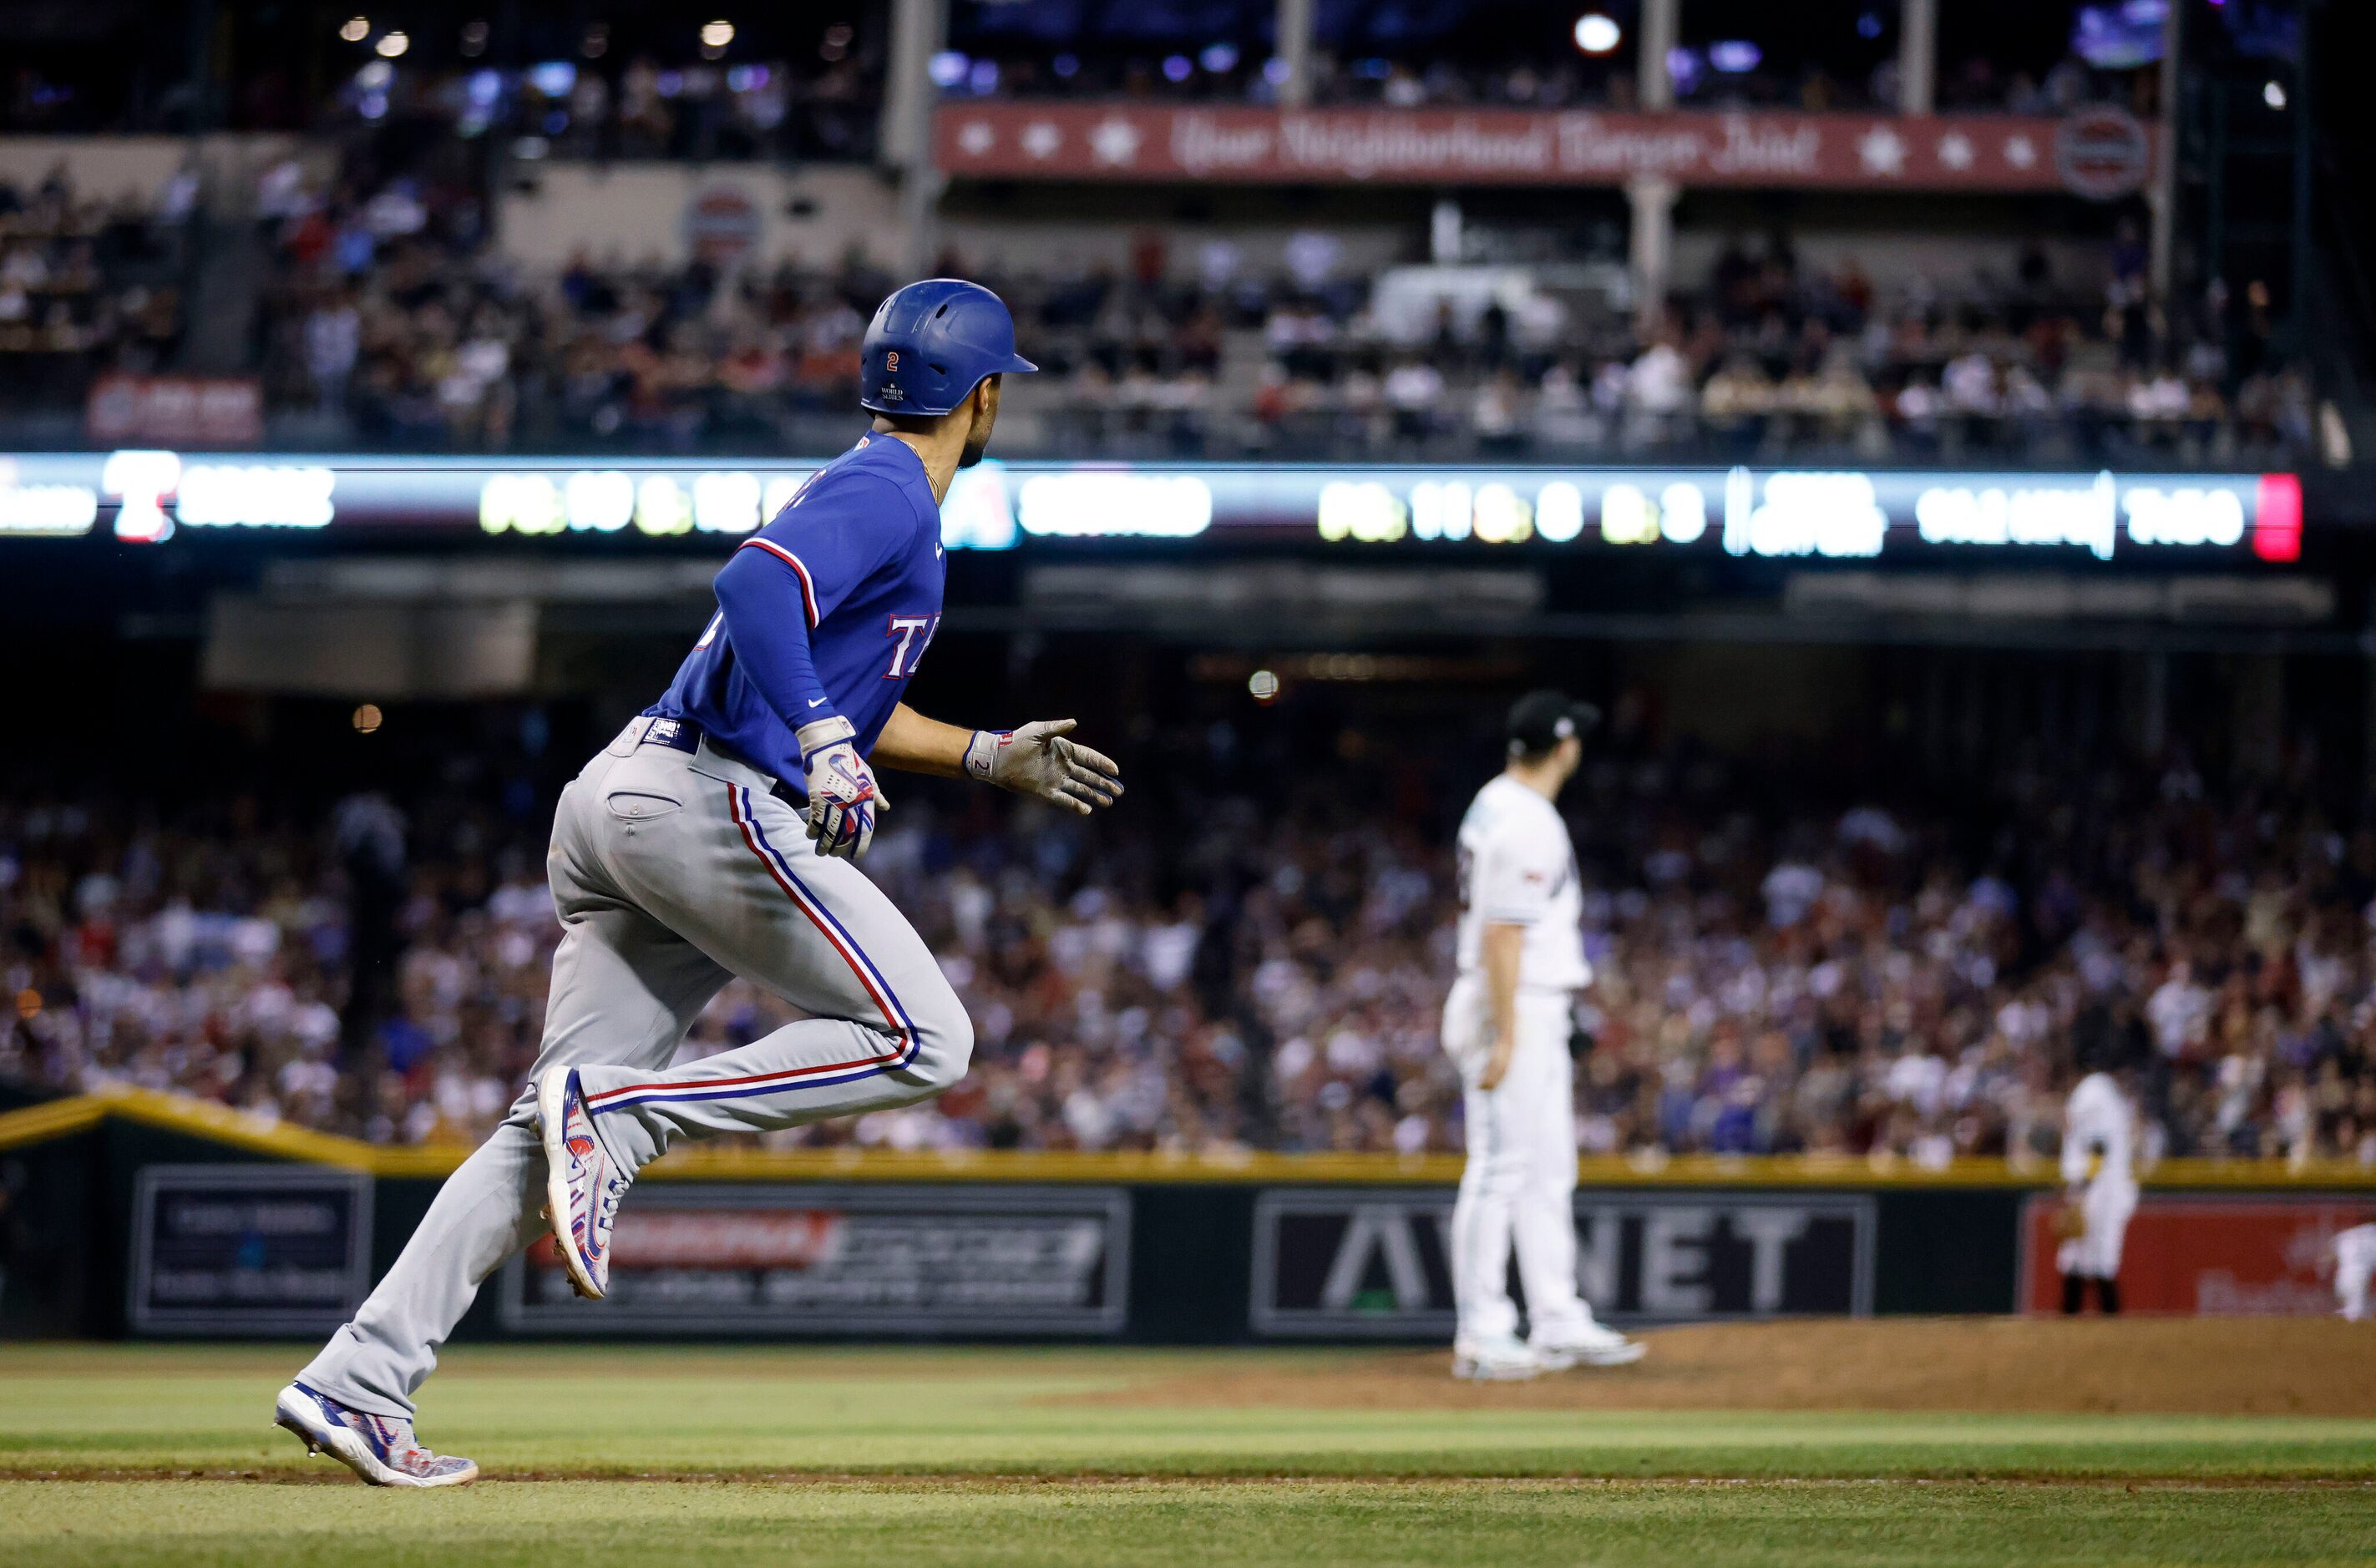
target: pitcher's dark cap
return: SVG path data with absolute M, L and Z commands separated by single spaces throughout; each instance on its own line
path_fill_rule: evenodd
M 1526 694 L 1512 706 L 1506 721 L 1505 735 L 1511 754 L 1533 755 L 1548 752 L 1567 737 L 1586 735 L 1598 723 L 1601 714 L 1593 705 L 1570 698 L 1558 691 L 1544 689 Z

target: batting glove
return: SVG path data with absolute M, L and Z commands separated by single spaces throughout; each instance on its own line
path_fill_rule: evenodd
M 854 747 L 854 726 L 839 716 L 802 726 L 795 733 L 801 748 L 807 791 L 806 830 L 820 855 L 859 860 L 870 846 L 877 815 L 889 808 L 867 764 Z
M 1097 807 L 1109 805 L 1123 793 L 1117 764 L 1099 752 L 1066 738 L 1077 721 L 1071 719 L 1032 722 L 1012 731 L 976 731 L 968 745 L 963 763 L 969 776 L 1010 790 L 1044 799 L 1086 815 Z

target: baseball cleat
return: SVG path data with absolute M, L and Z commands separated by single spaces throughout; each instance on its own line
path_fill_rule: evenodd
M 1532 1345 L 1532 1350 L 1545 1371 L 1559 1372 L 1577 1366 L 1611 1367 L 1638 1363 L 1646 1353 L 1646 1346 L 1597 1324 L 1588 1324 L 1577 1330 L 1562 1335 L 1558 1339 Z
M 546 1217 L 552 1224 L 557 1251 L 578 1296 L 600 1300 L 607 1291 L 611 1237 L 620 1200 L 630 1183 L 598 1134 L 585 1104 L 577 1070 L 556 1065 L 536 1080 L 540 1131 L 548 1164 Z
M 309 1453 L 326 1453 L 348 1466 L 365 1482 L 378 1486 L 428 1488 L 466 1484 L 478 1479 L 479 1467 L 469 1458 L 436 1455 L 417 1443 L 410 1420 L 377 1416 L 351 1409 L 300 1383 L 291 1382 L 276 1399 L 275 1424 L 289 1431 L 304 1443 Z
M 1534 1378 L 1546 1369 L 1542 1361 L 1526 1343 L 1514 1338 L 1455 1346 L 1453 1372 L 1455 1378 L 1465 1381 L 1488 1382 L 1520 1381 Z

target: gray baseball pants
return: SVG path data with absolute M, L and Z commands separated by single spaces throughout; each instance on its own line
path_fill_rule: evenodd
M 538 1069 L 576 1064 L 599 1132 L 624 1170 L 636 1170 L 684 1136 L 765 1131 L 915 1102 L 948 1088 L 967 1071 L 973 1034 L 963 1006 L 922 942 L 887 897 L 849 861 L 815 855 L 798 811 L 770 793 L 773 779 L 702 744 L 691 754 L 645 739 L 650 721 L 638 718 L 564 790 L 556 810 L 548 873 L 564 933 L 555 956 Z M 299 1378 L 312 1387 L 362 1412 L 409 1419 L 416 1391 L 483 1280 L 508 1257 L 545 1235 L 546 1171 L 531 1088 L 517 1100 L 503 1125 L 450 1176 L 388 1275 Z M 680 1066 L 669 1066 L 683 1034 L 731 974 L 748 978 L 811 1016 L 750 1044 Z

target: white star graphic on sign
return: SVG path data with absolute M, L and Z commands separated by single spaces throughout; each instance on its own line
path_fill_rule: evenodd
M 1089 139 L 1093 152 L 1099 162 L 1111 165 L 1128 164 L 1134 160 L 1142 138 L 1139 130 L 1128 120 L 1115 117 L 1102 122 L 1090 133 Z
M 1060 147 L 1063 139 L 1061 131 L 1051 123 L 1041 121 L 1028 125 L 1021 135 L 1021 144 L 1027 154 L 1035 160 L 1044 160 L 1054 154 Z
M 2035 165 L 2037 156 L 2036 146 L 2026 134 L 2015 134 L 2007 138 L 2002 147 L 2003 155 L 2008 163 L 2017 169 L 2026 170 Z
M 996 135 L 994 127 L 988 123 L 977 120 L 967 123 L 960 127 L 957 137 L 958 148 L 968 156 L 980 157 L 989 152 L 995 146 Z
M 1950 170 L 1959 172 L 1970 169 L 1975 160 L 1975 151 L 1971 141 L 1960 131 L 1948 133 L 1941 137 L 1936 147 L 1936 155 L 1941 164 Z
M 1907 148 L 1903 140 L 1886 125 L 1875 125 L 1859 141 L 1858 147 L 1859 155 L 1866 172 L 1896 177 L 1904 172 Z

